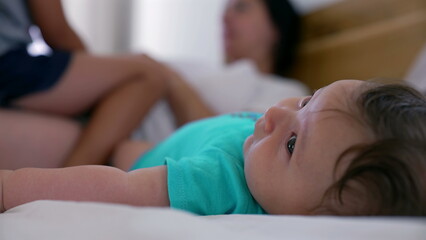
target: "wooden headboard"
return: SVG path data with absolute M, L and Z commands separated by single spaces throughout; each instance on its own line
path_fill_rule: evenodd
M 426 43 L 426 0 L 344 0 L 328 7 L 317 11 L 305 16 L 303 20 L 303 32 L 302 43 L 299 50 L 294 71 L 291 76 L 300 80 L 313 89 L 319 88 L 341 79 L 359 79 L 364 80 L 377 77 L 403 78 L 421 49 Z

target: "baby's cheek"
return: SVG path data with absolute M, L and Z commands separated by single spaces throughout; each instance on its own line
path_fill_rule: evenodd
M 249 189 L 252 194 L 257 191 L 257 190 L 261 184 L 261 182 L 262 178 L 258 168 L 253 160 L 249 155 L 245 160 L 244 169 L 245 177 L 247 185 Z
M 248 152 L 250 148 L 253 143 L 253 135 L 249 135 L 251 136 L 247 137 L 243 145 L 243 149 L 244 161 L 247 158 Z
M 245 173 L 246 182 L 249 189 L 254 198 L 259 202 L 265 197 L 269 196 L 273 189 L 272 188 L 274 184 L 271 184 L 273 180 L 267 175 L 265 170 L 260 164 L 253 164 L 256 162 L 250 160 L 254 160 L 249 158 L 244 167 Z

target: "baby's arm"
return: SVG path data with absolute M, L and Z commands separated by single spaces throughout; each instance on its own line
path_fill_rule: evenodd
M 19 205 L 36 200 L 57 200 L 88 201 L 117 203 L 141 206 L 169 206 L 167 186 L 167 170 L 166 166 L 162 166 L 136 170 L 128 173 L 112 167 L 102 166 L 80 166 L 60 169 L 39 169 L 31 168 L 12 171 L 0 171 L 0 212 L 4 211 Z
M 13 171 L 9 170 L 0 170 L 0 213 L 4 212 L 5 211 L 3 201 L 3 179 L 4 179 L 7 177 L 5 176 L 9 174 Z

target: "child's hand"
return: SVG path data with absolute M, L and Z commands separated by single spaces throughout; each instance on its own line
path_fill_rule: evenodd
M 145 63 L 148 65 L 150 70 L 157 74 L 166 81 L 167 87 L 166 99 L 170 106 L 175 118 L 177 126 L 180 126 L 188 122 L 215 115 L 215 111 L 209 105 L 204 102 L 204 100 L 198 93 L 181 75 L 171 68 L 164 64 L 160 63 L 146 55 L 143 55 Z

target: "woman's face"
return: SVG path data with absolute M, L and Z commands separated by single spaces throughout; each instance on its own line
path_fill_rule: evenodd
M 266 56 L 270 57 L 274 46 L 278 39 L 278 34 L 271 20 L 265 5 L 261 0 L 229 0 L 223 17 L 224 27 L 224 35 L 223 35 L 226 58 L 227 63 L 228 63 L 241 59 L 250 59 L 255 60 Z

